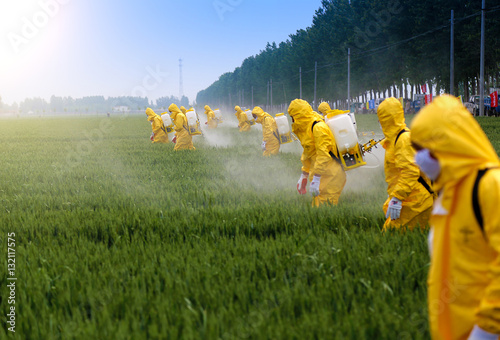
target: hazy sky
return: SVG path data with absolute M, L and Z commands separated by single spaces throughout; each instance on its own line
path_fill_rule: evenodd
M 247 57 L 257 54 L 264 49 L 267 42 L 279 42 L 287 40 L 289 35 L 312 25 L 312 19 L 322 0 L 293 1 L 279 0 L 180 0 L 173 1 L 147 0 L 120 1 L 116 0 L 2 0 L 0 4 L 1 33 L 0 38 L 0 95 L 4 103 L 18 102 L 27 97 L 41 97 L 49 101 L 51 95 L 79 97 L 95 95 L 114 96 L 124 95 L 145 96 L 153 100 L 162 96 L 179 95 L 179 59 L 182 59 L 183 92 L 192 103 L 195 99 L 197 92 L 209 86 L 223 73 L 233 71 Z

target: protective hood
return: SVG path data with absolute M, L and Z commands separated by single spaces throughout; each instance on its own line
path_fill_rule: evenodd
M 294 99 L 290 104 L 288 111 L 293 120 L 292 127 L 292 132 L 298 136 L 305 132 L 314 121 L 321 120 L 323 119 L 322 116 L 315 112 L 307 101 L 300 99 Z
M 235 106 L 235 110 L 237 113 L 238 114 L 242 113 L 243 111 L 239 106 Z
M 181 112 L 185 114 L 187 111 L 187 109 L 183 106 L 180 107 Z
M 269 117 L 273 117 L 267 113 L 263 111 L 263 109 L 257 106 L 252 110 L 252 114 L 255 114 L 257 117 L 256 122 L 262 124 L 263 118 L 267 116 Z
M 177 114 L 182 113 L 176 104 L 171 104 L 168 109 L 171 113 L 170 115 L 172 120 L 175 121 Z
M 328 103 L 326 102 L 321 102 L 318 108 L 319 113 L 326 115 L 331 109 Z
M 404 112 L 403 108 L 400 101 L 394 97 L 390 97 L 382 101 L 379 106 L 377 110 L 377 115 L 382 128 L 383 133 L 389 142 L 393 142 L 397 136 L 399 132 L 407 127 L 405 123 Z
M 441 173 L 434 184 L 434 189 L 439 190 L 445 185 L 454 185 L 464 177 L 480 169 L 500 165 L 499 158 L 489 140 L 477 122 L 457 98 L 449 95 L 444 95 L 437 98 L 430 104 L 425 106 L 412 121 L 411 128 L 411 141 L 420 147 L 428 149 L 439 162 L 441 167 Z
M 204 106 L 205 112 L 206 115 L 207 113 L 207 116 L 209 112 L 213 110 L 207 105 Z
M 153 121 L 156 115 L 156 114 L 151 108 L 147 108 L 146 111 L 147 116 L 148 116 L 147 120 L 151 122 Z

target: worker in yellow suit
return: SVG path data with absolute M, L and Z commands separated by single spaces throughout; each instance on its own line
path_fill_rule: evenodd
M 326 118 L 327 115 L 331 114 L 330 117 L 350 112 L 349 110 L 345 110 L 331 109 L 328 103 L 326 102 L 321 102 L 318 108 L 319 113 L 323 115 L 323 118 Z
M 327 102 L 321 102 L 319 106 L 318 107 L 318 111 L 324 116 L 325 116 L 332 110 Z
M 189 132 L 188 122 L 186 117 L 184 113 L 178 108 L 176 104 L 171 104 L 168 109 L 170 113 L 171 118 L 174 123 L 174 129 L 176 132 L 176 140 L 174 150 L 183 150 L 185 149 L 194 150 L 195 148 L 192 142 L 192 137 Z
M 415 151 L 411 145 L 410 138 L 411 134 L 405 123 L 404 112 L 400 101 L 392 97 L 384 100 L 377 109 L 377 115 L 385 137 L 382 145 L 385 149 L 385 164 L 384 168 L 388 197 L 383 206 L 386 219 L 383 229 L 404 227 L 411 229 L 418 225 L 422 228 L 426 227 L 431 213 L 434 194 L 431 181 L 421 172 L 414 159 Z
M 411 140 L 417 151 L 415 158 L 418 165 L 434 182 L 434 189 L 440 193 L 435 201 L 430 222 L 429 242 L 431 257 L 431 263 L 428 279 L 428 302 L 430 326 L 432 339 L 499 339 L 500 327 L 500 160 L 489 140 L 477 122 L 456 97 L 444 95 L 437 98 L 419 112 L 412 122 Z
M 280 146 L 279 136 L 277 126 L 275 120 L 272 116 L 265 112 L 260 107 L 256 106 L 252 111 L 252 114 L 257 123 L 262 124 L 263 138 L 261 145 L 262 150 L 264 156 L 269 156 L 278 154 Z
M 310 190 L 313 196 L 313 206 L 318 206 L 325 203 L 336 205 L 346 182 L 346 174 L 340 162 L 339 156 L 335 139 L 330 129 L 323 120 L 321 115 L 313 111 L 310 105 L 306 101 L 299 99 L 295 99 L 290 104 L 288 112 L 292 119 L 292 131 L 299 139 L 303 148 L 303 152 L 301 157 L 302 167 L 302 173 L 297 184 L 297 189 L 300 194 L 305 194 L 308 179 L 311 179 Z
M 210 105 L 205 105 L 204 108 L 205 109 L 205 113 L 207 116 L 207 124 L 209 128 L 215 128 L 218 126 L 218 122 L 215 116 L 215 114 L 213 110 L 208 106 Z
M 241 106 L 235 106 L 235 110 L 236 112 L 235 114 L 237 118 L 239 123 L 238 127 L 240 132 L 249 131 L 251 128 L 251 126 L 244 111 L 239 107 Z
M 151 108 L 147 108 L 146 110 L 147 120 L 151 122 L 152 130 L 152 134 L 150 138 L 152 141 L 152 143 L 169 143 L 168 133 L 166 131 L 163 125 L 163 121 L 161 117 L 154 112 Z

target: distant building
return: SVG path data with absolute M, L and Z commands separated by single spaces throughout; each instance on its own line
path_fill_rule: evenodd
M 127 106 L 117 106 L 113 107 L 113 112 L 130 112 L 130 108 Z

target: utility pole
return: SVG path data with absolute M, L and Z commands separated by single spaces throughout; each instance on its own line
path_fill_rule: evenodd
M 268 110 L 269 102 L 269 80 L 267 83 L 267 99 L 266 106 L 266 110 Z
M 454 10 L 451 10 L 451 15 L 450 46 L 450 94 L 454 96 Z
M 182 100 L 183 92 L 183 88 L 182 71 L 182 59 L 179 59 L 179 101 Z
M 485 0 L 482 0 L 481 19 L 481 40 L 480 63 L 480 90 L 479 109 L 480 107 L 479 114 L 480 116 L 484 116 L 484 69 L 485 47 Z
M 350 48 L 348 48 L 348 68 L 347 85 L 347 110 L 350 110 Z
M 254 106 L 253 91 L 253 85 L 251 88 L 251 108 L 253 111 Z
M 299 67 L 299 86 L 300 92 L 299 99 L 302 99 L 302 76 L 301 67 Z
M 317 106 L 316 102 L 317 94 L 316 90 L 317 82 L 317 61 L 315 61 L 315 69 L 314 86 L 314 97 L 313 108 L 314 110 Z
M 272 79 L 270 79 L 270 95 L 271 111 L 272 111 L 273 102 L 273 98 L 272 83 Z

